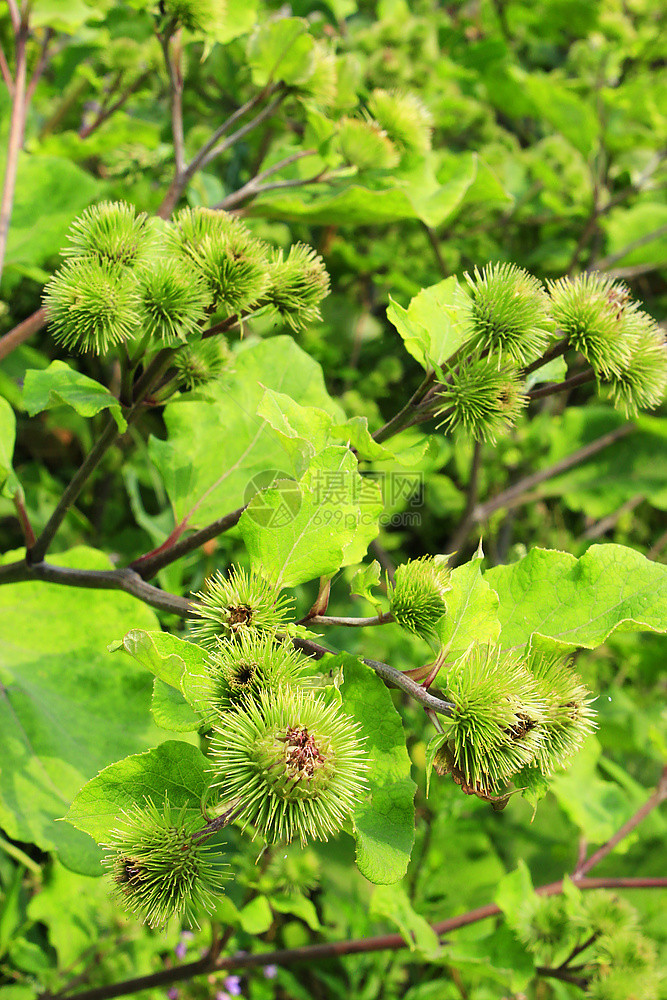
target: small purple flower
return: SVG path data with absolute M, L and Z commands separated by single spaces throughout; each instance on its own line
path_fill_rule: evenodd
M 273 979 L 277 974 L 278 969 L 276 965 L 267 965 L 264 969 L 264 976 L 268 979 Z
M 224 986 L 227 991 L 232 997 L 236 996 L 240 996 L 242 992 L 240 976 L 234 975 L 230 975 L 224 981 Z
M 181 940 L 177 944 L 174 949 L 176 957 L 180 960 L 184 959 L 186 955 L 187 951 L 187 943 Z
M 168 990 L 167 994 L 168 1000 L 177 1000 L 179 993 L 178 989 L 175 987 L 173 987 Z

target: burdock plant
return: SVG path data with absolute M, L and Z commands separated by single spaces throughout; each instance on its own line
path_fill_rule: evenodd
M 341 829 L 352 814 L 365 789 L 365 767 L 364 751 L 355 723 L 333 703 L 326 703 L 322 697 L 298 688 L 285 686 L 262 692 L 257 699 L 247 700 L 243 707 L 232 713 L 224 713 L 214 725 L 214 738 L 211 749 L 213 785 L 224 801 L 239 800 L 238 821 L 244 826 L 251 826 L 270 843 L 315 839 L 324 840 Z
M 426 638 L 433 637 L 438 622 L 446 612 L 445 595 L 450 588 L 450 574 L 446 557 L 436 556 L 412 560 L 396 568 L 394 584 L 388 582 L 388 594 L 390 602 L 390 609 L 396 621 L 405 629 Z
M 195 618 L 190 627 L 192 638 L 202 646 L 214 652 L 218 649 L 218 640 L 238 636 L 245 632 L 266 632 L 272 635 L 285 629 L 289 622 L 293 607 L 293 600 L 282 595 L 254 569 L 249 572 L 233 566 L 228 575 L 224 577 L 219 571 L 206 580 L 203 590 L 195 594 L 192 611 Z
M 105 865 L 111 876 L 117 896 L 128 909 L 154 927 L 161 927 L 174 915 L 197 927 L 200 912 L 213 910 L 215 898 L 222 890 L 225 881 L 229 876 L 228 870 L 220 863 L 218 853 L 208 843 L 205 837 L 197 836 L 202 827 L 201 816 L 187 814 L 186 807 L 174 809 L 166 798 L 160 808 L 149 798 L 125 812 L 107 844 Z

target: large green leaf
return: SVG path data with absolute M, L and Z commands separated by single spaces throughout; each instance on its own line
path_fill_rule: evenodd
M 559 551 L 536 548 L 517 563 L 493 568 L 484 577 L 499 596 L 498 616 L 501 623 L 501 641 L 505 647 L 523 646 L 535 634 L 555 639 L 567 646 L 593 648 L 599 645 L 614 631 L 667 631 L 667 566 L 652 562 L 636 551 L 619 545 L 594 545 L 580 558 Z
M 403 878 L 406 873 L 414 840 L 414 794 L 417 787 L 410 776 L 410 759 L 407 752 L 402 722 L 393 704 L 390 693 L 374 671 L 350 654 L 342 654 L 327 662 L 334 668 L 342 666 L 344 679 L 341 688 L 343 709 L 358 722 L 360 736 L 364 740 L 369 763 L 368 778 L 370 792 L 357 808 L 354 818 L 355 833 L 357 844 L 357 865 L 364 876 L 375 884 L 393 884 Z
M 276 390 L 305 405 L 319 407 L 339 420 L 345 419 L 342 411 L 330 398 L 325 387 L 321 368 L 290 337 L 280 336 L 242 348 L 235 358 L 230 371 L 209 387 L 207 400 L 181 401 L 166 407 L 167 440 L 150 439 L 150 454 L 162 475 L 177 522 L 186 521 L 192 527 L 202 526 L 240 506 L 271 481 L 275 473 L 298 475 L 293 453 L 284 446 L 284 440 L 257 411 L 266 389 Z
M 437 935 L 425 918 L 416 912 L 403 886 L 396 884 L 394 885 L 379 885 L 373 892 L 370 905 L 370 915 L 388 919 L 397 926 L 411 951 L 416 951 L 431 961 L 436 958 L 441 950 Z
M 89 418 L 105 409 L 109 409 L 121 431 L 126 429 L 127 423 L 122 414 L 119 400 L 98 382 L 73 369 L 62 361 L 54 360 L 47 369 L 26 371 L 23 393 L 23 403 L 30 416 L 47 409 L 63 404 L 73 407 L 81 416 Z
M 407 310 L 391 299 L 386 314 L 405 342 L 406 350 L 426 369 L 442 364 L 466 341 L 467 332 L 462 303 L 462 292 L 455 277 L 450 277 L 431 287 L 424 289 L 412 299 Z
M 452 661 L 463 655 L 473 642 L 491 642 L 497 640 L 500 633 L 500 622 L 498 618 L 498 596 L 481 574 L 482 557 L 478 556 L 467 563 L 454 569 L 451 576 L 451 587 L 444 598 L 447 611 L 437 624 L 437 633 L 443 647 L 447 648 L 447 659 Z
M 99 182 L 69 160 L 56 157 L 40 157 L 23 154 L 20 159 L 11 224 L 7 242 L 6 267 L 15 264 L 39 265 L 58 251 L 74 218 L 95 199 L 99 191 Z M 40 205 L 38 224 L 35 217 L 35 205 Z
M 297 18 L 283 18 L 276 20 L 267 20 L 253 33 L 248 46 L 248 60 L 252 73 L 254 83 L 262 88 L 270 81 L 282 81 L 291 85 L 296 85 L 307 80 L 312 73 L 314 39 L 307 33 L 307 21 Z
M 358 475 L 356 456 L 347 448 L 331 446 L 315 456 L 300 481 L 282 480 L 255 496 L 239 521 L 239 528 L 253 563 L 279 588 L 290 587 L 323 576 L 331 576 L 342 566 L 358 562 L 363 558 L 369 543 L 379 532 L 378 518 L 384 508 L 377 484 Z
M 128 595 L 94 590 L 81 590 L 36 581 L 0 587 L 0 731 L 2 735 L 2 755 L 0 759 L 0 824 L 10 837 L 58 852 L 65 865 L 84 874 L 99 874 L 99 853 L 90 839 L 59 820 L 84 782 L 112 761 L 166 739 L 165 734 L 150 723 L 151 676 L 127 659 L 114 658 L 105 649 L 110 638 L 136 624 L 149 629 L 158 626 L 153 612 Z M 108 557 L 91 549 L 78 548 L 52 559 L 56 563 L 88 569 L 110 569 Z M 14 560 L 20 553 L 9 553 L 2 561 Z
M 197 747 L 183 741 L 167 741 L 147 752 L 133 755 L 109 765 L 83 787 L 72 802 L 66 818 L 76 828 L 88 834 L 99 843 L 104 843 L 118 825 L 118 817 L 137 803 L 141 804 L 147 799 L 151 799 L 157 807 L 167 799 L 174 808 L 186 807 L 189 812 L 199 813 L 203 799 L 210 784 L 210 763 Z
M 20 488 L 12 466 L 16 432 L 16 420 L 14 412 L 11 406 L 4 397 L 0 397 L 0 494 L 10 498 L 14 496 Z
M 620 267 L 651 264 L 657 267 L 667 262 L 667 206 L 661 201 L 648 202 L 644 201 L 627 208 L 619 208 L 610 213 L 604 224 L 608 236 L 606 248 L 607 254 L 619 257 L 613 265 Z

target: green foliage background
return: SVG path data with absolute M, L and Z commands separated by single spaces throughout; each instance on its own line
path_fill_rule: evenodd
M 302 434 L 291 434 L 285 395 L 328 414 L 326 463 L 333 468 L 351 434 L 360 453 L 373 431 L 400 409 L 423 376 L 418 347 L 407 352 L 386 308 L 398 317 L 422 288 L 496 260 L 514 261 L 544 279 L 592 267 L 623 278 L 658 321 L 667 314 L 667 87 L 660 3 L 655 0 L 424 2 L 296 2 L 273 35 L 266 26 L 285 14 L 282 4 L 231 0 L 218 33 L 189 37 L 184 50 L 185 148 L 190 157 L 221 121 L 265 85 L 271 71 L 295 90 L 278 114 L 192 176 L 182 203 L 214 207 L 290 154 L 315 149 L 272 176 L 291 183 L 324 174 L 325 181 L 265 191 L 238 203 L 252 232 L 285 249 L 300 239 L 322 252 L 333 283 L 321 319 L 290 340 L 285 326 L 262 316 L 247 328 L 226 386 L 153 412 L 107 455 L 104 473 L 89 483 L 57 535 L 55 562 L 97 569 L 123 564 L 161 544 L 184 515 L 197 528 L 241 505 L 248 480 L 268 467 L 301 476 L 311 458 Z M 483 534 L 485 580 L 498 594 L 502 636 L 519 646 L 535 631 L 579 649 L 576 666 L 598 698 L 599 730 L 536 808 L 517 795 L 502 813 L 434 775 L 425 797 L 428 724 L 422 709 L 368 675 L 341 697 L 353 715 L 356 701 L 399 705 L 411 761 L 390 725 L 372 736 L 395 841 L 363 855 L 377 834 L 377 816 L 370 816 L 356 845 L 347 833 L 331 843 L 265 855 L 231 828 L 225 835 L 236 878 L 215 917 L 229 932 L 226 950 L 263 951 L 400 930 L 410 948 L 242 975 L 243 994 L 257 1000 L 273 997 L 438 998 L 579 998 L 576 985 L 535 979 L 533 957 L 517 935 L 511 899 L 518 871 L 526 876 L 520 896 L 573 870 L 581 841 L 592 847 L 606 841 L 649 796 L 667 756 L 664 591 L 667 416 L 663 407 L 637 418 L 633 432 L 574 468 L 547 478 L 474 524 L 456 546 L 469 559 Z M 118 910 L 99 877 L 99 850 L 84 833 L 119 804 L 109 788 L 75 825 L 58 821 L 82 785 L 108 763 L 144 751 L 166 756 L 174 739 L 192 743 L 192 783 L 197 782 L 197 740 L 181 702 L 162 707 L 170 727 L 158 729 L 149 716 L 170 683 L 159 656 L 149 664 L 105 647 L 131 630 L 181 629 L 176 617 L 148 609 L 127 595 L 26 583 L 0 591 L 0 998 L 30 1000 L 39 992 L 110 983 L 175 963 L 174 948 L 192 960 L 208 945 L 207 933 L 150 932 Z M 34 0 L 32 68 L 48 28 L 55 42 L 29 107 L 2 283 L 0 334 L 36 311 L 72 220 L 92 202 L 121 198 L 153 214 L 173 179 L 167 81 L 147 2 Z M 13 464 L 37 533 L 102 426 L 115 398 L 98 391 L 117 376 L 104 358 L 71 358 L 43 331 L 1 361 L 0 392 L 18 414 Z M 395 450 L 368 455 L 378 474 L 408 468 L 425 481 L 417 523 L 406 498 L 394 498 L 376 551 L 393 562 L 450 549 L 465 507 L 473 444 L 463 436 L 414 430 L 403 432 Z M 482 454 L 478 501 L 482 505 L 528 474 L 545 470 L 624 422 L 588 385 L 548 400 Z M 354 172 L 336 154 L 335 129 L 379 87 L 414 91 L 434 116 L 433 149 L 425 156 L 404 155 L 395 169 Z M 211 571 L 262 552 L 262 535 L 248 521 L 158 574 L 159 585 L 174 593 L 197 591 Z M 656 810 L 596 871 L 596 875 L 665 875 L 665 815 Z M 404 668 L 420 661 L 413 639 L 393 624 L 373 631 L 331 630 L 332 645 Z M 508 920 L 465 926 L 441 949 L 427 925 L 497 899 Z M 667 957 L 665 892 L 629 892 L 644 931 Z M 330 553 L 331 567 L 345 566 L 332 592 L 331 614 L 349 614 L 346 585 L 363 555 L 346 536 Z M 275 557 L 304 614 L 314 598 L 308 538 L 290 565 Z M 23 544 L 9 490 L 0 495 L 0 547 L 9 554 Z M 328 89 L 305 71 L 314 45 L 336 51 L 337 79 Z M 181 997 L 199 997 L 226 988 L 224 974 L 179 986 Z M 461 650 L 487 626 L 481 611 L 459 625 Z M 0 138 L 6 146 L 11 102 L 0 89 Z M 402 879 L 391 885 L 370 884 L 374 864 Z M 12 52 L 11 21 L 2 9 L 0 35 L 5 53 Z M 65 360 L 80 376 L 58 388 L 58 367 Z M 0 410 L 2 448 L 12 436 L 11 416 Z M 642 556 L 623 556 L 598 542 L 623 544 Z M 413 781 L 416 785 L 416 842 L 411 853 Z M 0 451 L 0 473 L 12 468 L 11 448 Z M 123 105 L 95 124 L 124 93 Z M 551 559 L 534 547 L 563 550 Z M 219 482 L 219 468 L 238 468 Z

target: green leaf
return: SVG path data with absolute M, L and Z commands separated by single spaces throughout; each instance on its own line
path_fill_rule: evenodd
M 390 188 L 383 179 L 381 186 L 373 187 L 356 183 L 340 184 L 332 183 L 324 194 L 307 189 L 294 193 L 260 196 L 248 207 L 248 214 L 284 221 L 306 221 L 313 225 L 381 225 L 415 217 L 416 213 L 407 193 L 393 183 Z
M 339 420 L 344 420 L 344 413 L 330 398 L 325 388 L 322 370 L 289 336 L 278 336 L 240 349 L 229 372 L 207 387 L 208 400 L 192 402 L 183 400 L 166 407 L 165 418 L 168 434 L 166 442 L 151 437 L 149 452 L 162 476 L 178 524 L 185 520 L 192 527 L 201 527 L 242 505 L 278 475 L 295 476 L 301 472 L 293 450 L 285 447 L 285 438 L 275 431 L 266 419 L 257 413 L 267 388 L 282 393 L 302 405 L 318 407 Z
M 533 103 L 541 116 L 567 139 L 586 157 L 590 154 L 597 143 L 599 132 L 599 120 L 592 105 L 586 103 L 575 93 L 567 89 L 565 85 L 559 85 L 552 75 L 543 74 L 525 75 L 523 82 L 526 94 Z
M 567 373 L 567 365 L 564 356 L 553 359 L 531 373 L 526 380 L 524 388 L 527 392 L 536 385 L 544 383 L 556 383 L 564 380 Z
M 66 234 L 73 219 L 96 198 L 100 189 L 98 181 L 69 160 L 56 157 L 40 157 L 22 154 L 20 158 L 12 217 L 7 243 L 6 265 L 41 265 L 64 243 Z M 35 205 L 40 205 L 39 224 L 35 224 Z
M 426 919 L 415 911 L 402 885 L 380 885 L 375 888 L 371 897 L 369 913 L 373 916 L 386 918 L 396 925 L 411 950 L 420 954 L 432 961 L 439 955 L 441 948 L 437 935 Z
M 406 350 L 426 369 L 442 364 L 458 350 L 468 337 L 462 305 L 462 292 L 455 277 L 450 277 L 439 283 L 423 290 L 411 300 L 407 310 L 390 298 L 390 305 L 387 310 L 387 317 L 394 325 L 405 342 Z
M 357 864 L 362 874 L 373 883 L 383 885 L 399 882 L 406 873 L 414 840 L 414 795 L 416 786 L 410 775 L 411 768 L 401 719 L 393 704 L 389 691 L 374 671 L 350 654 L 342 654 L 326 664 L 333 667 L 342 666 L 344 675 L 341 691 L 343 708 L 360 726 L 360 736 L 364 739 L 369 762 L 368 781 L 370 792 L 355 811 L 354 822 L 357 845 Z
M 61 0 L 34 0 L 31 5 L 30 22 L 32 28 L 48 27 L 55 31 L 72 34 L 90 20 L 98 21 L 104 18 L 104 10 L 95 9 L 95 6 L 82 0 L 70 0 L 64 5 Z
M 316 909 L 312 901 L 300 893 L 292 893 L 288 894 L 271 894 L 271 907 L 277 912 L 294 916 L 304 921 L 311 930 L 316 931 L 322 930 L 322 926 L 318 917 Z
M 453 661 L 463 655 L 473 642 L 491 642 L 498 639 L 500 632 L 500 622 L 498 616 L 499 597 L 483 577 L 481 571 L 482 557 L 476 557 L 467 563 L 453 570 L 451 576 L 451 589 L 445 593 L 444 598 L 447 611 L 437 624 L 436 628 L 442 647 L 447 650 L 447 659 Z
M 240 910 L 240 923 L 242 928 L 246 933 L 254 936 L 265 933 L 270 927 L 273 922 L 273 917 L 269 903 L 265 896 L 258 896 Z
M 13 409 L 4 397 L 0 397 L 0 494 L 11 499 L 19 492 L 20 488 L 19 482 L 14 473 L 12 465 L 16 431 L 16 419 Z
M 87 877 L 71 872 L 54 859 L 50 866 L 44 884 L 28 903 L 28 914 L 31 920 L 43 922 L 48 928 L 49 942 L 57 951 L 60 968 L 66 968 L 75 963 L 90 945 L 90 941 L 98 937 L 105 920 L 111 921 L 117 913 L 117 905 L 110 896 L 107 883 L 103 879 Z
M 373 560 L 370 564 L 364 566 L 355 573 L 350 583 L 350 591 L 352 595 L 360 596 L 366 600 L 378 610 L 381 606 L 377 598 L 373 593 L 373 589 L 379 585 L 380 581 L 381 569 L 380 564 L 377 560 Z
M 289 587 L 322 576 L 330 576 L 343 566 L 360 561 L 371 539 L 379 533 L 378 519 L 383 504 L 376 484 L 359 476 L 356 457 L 347 448 L 329 447 L 314 458 L 300 481 L 282 480 L 255 496 L 239 521 L 239 529 L 253 562 L 278 588 Z
M 167 741 L 144 753 L 135 754 L 108 766 L 82 788 L 73 801 L 65 818 L 75 827 L 89 834 L 99 843 L 104 843 L 118 824 L 118 816 L 126 810 L 150 797 L 158 808 L 167 796 L 171 805 L 177 808 L 184 806 L 198 814 L 210 782 L 209 771 L 210 763 L 197 747 L 183 741 Z
M 565 646 L 593 648 L 599 645 L 614 631 L 648 631 L 663 632 L 667 630 L 667 566 L 652 562 L 636 551 L 619 545 L 594 545 L 579 559 L 566 553 L 536 548 L 515 564 L 492 568 L 483 576 L 499 596 L 498 616 L 501 623 L 501 640 L 504 647 L 521 647 L 535 634 L 556 639 Z
M 206 672 L 206 652 L 195 644 L 163 631 L 148 631 L 140 629 L 133 629 L 120 641 L 111 645 L 114 650 L 121 648 L 164 683 L 180 691 L 184 673 L 199 676 Z
M 0 825 L 12 839 L 35 844 L 45 851 L 57 851 L 64 864 L 84 874 L 99 874 L 99 852 L 90 839 L 59 820 L 84 782 L 111 762 L 164 740 L 166 735 L 150 721 L 151 678 L 128 660 L 116 660 L 105 651 L 109 635 L 125 632 L 132 625 L 157 628 L 155 614 L 131 596 L 114 592 L 76 589 L 43 582 L 28 582 L 0 588 L 0 730 L 4 736 L 0 777 Z M 51 558 L 55 564 L 97 570 L 112 568 L 106 555 L 83 547 Z M 3 563 L 20 557 L 20 553 L 7 553 Z
M 649 264 L 659 267 L 667 261 L 667 206 L 662 202 L 654 202 L 642 201 L 628 208 L 619 208 L 610 213 L 604 224 L 607 234 L 606 254 L 615 257 L 620 254 L 613 267 L 641 266 Z
M 173 687 L 156 677 L 154 683 L 151 710 L 156 723 L 160 728 L 175 732 L 186 732 L 198 730 L 202 724 L 202 719 L 192 708 L 181 693 Z
M 23 393 L 23 403 L 29 415 L 33 416 L 39 412 L 63 404 L 70 406 L 83 417 L 89 418 L 105 409 L 109 409 L 121 432 L 127 428 L 127 423 L 122 414 L 119 400 L 100 384 L 82 373 L 76 371 L 63 362 L 55 360 L 45 370 L 30 370 L 26 372 Z
M 305 82 L 312 74 L 314 41 L 307 33 L 307 22 L 297 18 L 281 18 L 275 21 L 268 21 L 258 28 L 252 36 L 247 49 L 248 61 L 252 74 L 253 82 L 261 88 L 271 81 L 275 82 L 282 81 L 290 85 L 295 85 Z
M 518 928 L 520 921 L 519 916 L 527 900 L 531 898 L 534 894 L 532 879 L 525 862 L 520 858 L 517 868 L 503 877 L 499 883 L 494 896 L 494 901 L 499 907 L 503 913 L 509 926 L 514 929 Z

